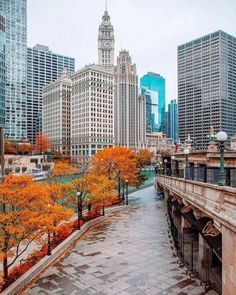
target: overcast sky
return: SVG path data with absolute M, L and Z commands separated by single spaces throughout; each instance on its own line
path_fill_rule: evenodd
M 166 78 L 166 97 L 168 101 L 177 97 L 177 46 L 191 40 L 219 29 L 236 36 L 236 0 L 108 0 L 108 9 L 115 32 L 116 50 L 116 56 L 121 48 L 129 50 L 133 61 L 137 66 L 139 77 L 149 71 L 157 72 Z M 76 58 L 76 69 L 90 63 L 97 62 L 97 41 L 98 29 L 105 7 L 105 1 L 101 0 L 28 0 L 28 44 L 31 48 L 36 44 L 48 45 L 53 52 Z

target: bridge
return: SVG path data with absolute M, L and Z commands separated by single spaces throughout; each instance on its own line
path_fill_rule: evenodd
M 172 234 L 176 241 L 177 250 L 181 257 L 183 262 L 189 266 L 190 272 L 201 273 L 201 267 L 203 268 L 204 276 L 204 281 L 215 287 L 218 292 L 227 295 L 231 295 L 236 294 L 236 196 L 236 188 L 224 186 L 219 186 L 212 184 L 189 180 L 182 178 L 171 177 L 164 175 L 158 175 L 156 179 L 156 188 L 158 192 L 162 191 L 167 202 L 169 217 L 171 222 Z M 217 272 L 220 277 L 217 282 Z M 189 253 L 184 253 L 189 249 Z M 192 247 L 189 248 L 192 242 Z M 198 258 L 196 259 L 196 252 Z

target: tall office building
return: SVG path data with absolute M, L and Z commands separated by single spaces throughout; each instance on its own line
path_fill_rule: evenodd
M 71 151 L 72 157 L 78 159 L 78 162 L 82 169 L 86 169 L 90 158 L 93 155 L 98 151 L 108 147 L 112 147 L 114 142 L 113 131 L 113 113 L 114 83 L 114 72 L 113 67 L 108 67 L 100 65 L 89 65 L 75 73 L 72 77 L 72 87 L 71 110 Z
M 0 128 L 3 128 L 5 123 L 5 83 L 6 85 L 5 77 L 6 73 L 5 66 L 5 19 L 1 13 L 0 14 Z
M 151 133 L 160 132 L 165 130 L 165 78 L 158 74 L 152 72 L 148 72 L 147 74 L 143 76 L 140 80 L 140 85 L 142 93 L 146 96 L 146 118 L 147 122 L 146 123 L 147 133 Z
M 202 149 L 207 147 L 210 127 L 213 126 L 216 131 L 224 130 L 230 136 L 236 133 L 236 74 L 236 38 L 222 31 L 218 31 L 178 46 L 178 93 L 179 115 L 179 135 L 181 142 L 184 142 L 190 133 L 190 138 L 194 138 L 196 148 Z
M 173 101 L 172 99 L 168 105 L 168 110 L 166 113 L 166 122 L 167 120 L 166 127 L 166 135 L 167 137 L 172 139 L 175 142 L 179 141 L 178 140 L 178 108 L 177 101 L 175 98 Z
M 70 155 L 70 144 L 71 110 L 71 92 L 72 82 L 66 70 L 63 70 L 61 77 L 55 81 L 48 85 L 43 88 L 43 92 L 42 121 L 43 132 L 48 138 L 54 148 L 63 155 Z
M 5 133 L 7 137 L 16 140 L 21 140 L 22 138 L 26 138 L 26 101 L 27 67 L 27 0 L 0 0 L 0 12 L 4 15 L 6 22 L 5 30 L 6 36 L 6 50 L 5 54 L 6 66 L 5 110 Z
M 100 65 L 113 66 L 114 64 L 114 49 L 115 43 L 114 34 L 114 30 L 110 20 L 110 17 L 108 13 L 107 9 L 106 9 L 102 18 L 102 22 L 100 26 L 99 25 L 98 45 L 98 64 Z
M 140 122 L 139 118 L 144 117 L 139 115 L 140 113 L 140 104 L 144 100 L 139 100 L 138 87 L 138 77 L 135 64 L 132 64 L 131 56 L 130 56 L 128 51 L 122 50 L 119 54 L 117 61 L 117 65 L 115 68 L 115 85 L 114 108 L 114 128 L 115 144 L 119 146 L 125 146 L 131 148 L 135 150 L 139 148 L 141 138 L 144 138 L 140 133 Z M 141 108 L 144 110 L 146 108 Z M 146 122 L 141 122 L 144 124 Z
M 28 48 L 27 53 L 27 137 L 31 142 L 35 141 L 37 130 L 37 121 L 42 111 L 42 90 L 45 85 L 49 84 L 59 78 L 64 68 L 71 74 L 75 71 L 75 59 L 70 57 L 65 56 L 51 52 L 47 46 L 37 45 L 32 48 Z

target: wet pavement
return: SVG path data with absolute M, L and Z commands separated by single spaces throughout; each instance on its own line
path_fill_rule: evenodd
M 167 225 L 163 201 L 157 201 L 153 186 L 149 188 L 139 191 L 130 195 L 130 205 L 116 210 L 109 214 L 109 219 L 105 222 L 95 227 L 84 235 L 77 243 L 74 249 L 70 251 L 58 262 L 47 270 L 25 293 L 26 295 L 43 294 L 71 294 L 86 295 L 90 294 L 103 295 L 107 294 L 110 295 L 117 294 L 124 295 L 128 294 L 137 295 L 153 294 L 158 295 L 170 294 L 177 295 L 196 295 L 205 294 L 204 289 L 197 279 L 191 279 L 185 273 L 185 269 L 179 268 L 172 254 L 167 233 Z M 213 291 L 206 294 L 215 294 Z

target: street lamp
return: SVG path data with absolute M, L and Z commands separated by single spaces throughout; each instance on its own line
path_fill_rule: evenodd
M 162 174 L 162 162 L 160 162 L 160 174 Z
M 168 160 L 166 159 L 164 159 L 164 173 L 166 176 L 167 172 L 167 164 Z
M 186 163 L 185 167 L 188 167 L 188 157 L 190 153 L 190 150 L 186 148 L 184 151 L 185 159 L 185 165 Z
M 81 192 L 78 191 L 77 194 L 77 207 L 78 221 L 77 230 L 80 230 L 80 217 L 81 203 Z
M 128 205 L 128 180 L 125 181 L 126 185 L 126 205 Z
M 216 139 L 219 143 L 220 151 L 220 171 L 218 185 L 220 186 L 224 186 L 225 182 L 225 178 L 224 163 L 224 149 L 225 143 L 227 139 L 227 133 L 223 131 L 221 131 L 216 134 Z
M 122 199 L 124 202 L 125 196 L 125 182 L 123 179 L 122 184 Z
M 50 256 L 51 254 L 51 233 L 49 228 L 48 227 L 48 232 L 47 247 L 47 255 Z M 48 212 L 50 216 L 51 214 L 51 204 L 46 205 L 48 206 Z
M 173 164 L 174 159 L 175 161 L 175 157 L 173 154 L 171 157 L 171 167 L 172 177 L 174 174 L 174 170 L 173 167 L 174 169 Z

